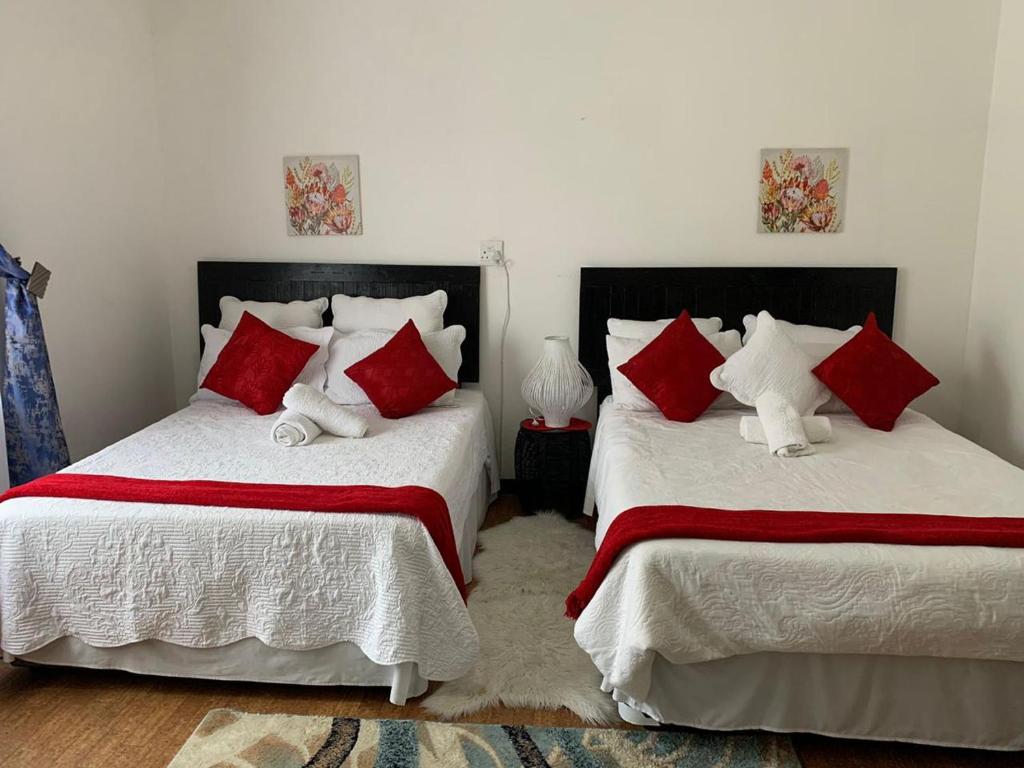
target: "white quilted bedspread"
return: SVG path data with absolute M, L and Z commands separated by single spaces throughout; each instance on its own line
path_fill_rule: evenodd
M 273 648 L 298 650 L 351 641 L 377 664 L 417 661 L 424 678 L 446 680 L 461 676 L 475 662 L 479 642 L 457 588 L 422 524 L 404 515 L 330 514 L 39 498 L 14 499 L 0 506 L 0 646 L 12 655 L 29 653 L 64 635 L 104 648 L 152 638 L 194 648 L 211 648 L 254 636 Z M 458 543 L 465 525 L 477 523 L 469 508 L 484 466 L 496 484 L 490 416 L 481 393 L 461 390 L 454 407 L 431 408 L 403 420 L 385 421 L 370 405 L 358 408 L 370 422 L 369 437 L 354 441 L 325 435 L 308 447 L 284 448 L 273 443 L 269 433 L 275 415 L 260 417 L 236 404 L 198 402 L 72 466 L 68 471 L 166 479 L 206 479 L 264 483 L 419 485 L 438 490 L 448 503 Z
M 637 700 L 646 698 L 655 653 L 679 665 L 765 651 L 985 658 L 1024 661 L 1024 549 L 857 544 L 782 544 L 673 539 L 636 544 L 621 556 L 576 625 L 575 637 L 603 673 L 605 690 L 618 689 Z M 590 482 L 600 511 L 597 542 L 620 512 L 637 505 L 678 504 L 733 509 L 776 509 L 1024 517 L 1024 472 L 917 413 L 907 411 L 892 433 L 869 430 L 851 414 L 832 415 L 834 442 L 817 446 L 816 455 L 795 459 L 776 459 L 762 446 L 744 443 L 737 432 L 741 411 L 710 411 L 692 424 L 671 423 L 658 414 L 630 412 L 602 407 Z

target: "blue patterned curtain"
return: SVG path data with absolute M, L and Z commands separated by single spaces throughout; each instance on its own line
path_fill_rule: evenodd
M 4 376 L 2 400 L 10 484 L 16 486 L 68 466 L 69 456 L 58 408 L 53 380 L 36 297 L 27 290 L 29 274 L 0 245 L 0 278 L 5 278 L 4 339 Z

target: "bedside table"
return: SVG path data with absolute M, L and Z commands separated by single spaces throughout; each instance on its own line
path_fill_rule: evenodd
M 567 517 L 578 517 L 582 512 L 591 455 L 590 423 L 579 419 L 572 419 L 568 427 L 557 429 L 547 428 L 542 422 L 535 424 L 533 419 L 525 419 L 521 424 L 515 447 L 515 472 L 520 498 L 524 512 L 531 513 L 544 510 L 556 510 Z

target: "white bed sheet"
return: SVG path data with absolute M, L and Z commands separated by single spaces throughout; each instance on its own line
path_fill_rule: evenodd
M 760 652 L 878 654 L 1024 661 L 1024 550 L 976 547 L 924 547 L 866 544 L 783 544 L 674 539 L 642 542 L 623 553 L 576 624 L 575 637 L 604 675 L 604 687 L 643 702 L 650 688 L 652 664 L 657 655 L 679 665 Z M 809 457 L 779 460 L 763 447 L 744 443 L 737 432 L 741 411 L 711 411 L 692 424 L 672 423 L 653 413 L 626 412 L 606 403 L 602 407 L 591 470 L 589 505 L 595 500 L 600 511 L 596 537 L 599 544 L 615 516 L 637 505 L 682 504 L 732 509 L 748 508 L 1024 517 L 1024 472 L 917 413 L 907 411 L 891 434 L 867 429 L 851 414 L 832 414 L 834 440 Z
M 99 649 L 154 639 L 192 648 L 216 648 L 251 637 L 277 649 L 304 650 L 350 641 L 377 665 L 416 663 L 424 678 L 444 680 L 461 676 L 476 659 L 479 641 L 457 589 L 421 523 L 403 515 L 331 514 L 37 498 L 11 500 L 0 507 L 0 647 L 10 655 L 24 655 L 68 635 Z M 357 408 L 370 422 L 370 435 L 360 441 L 324 436 L 306 448 L 283 448 L 270 440 L 272 416 L 260 417 L 236 404 L 198 402 L 72 466 L 68 471 L 169 479 L 208 479 L 266 483 L 420 485 L 438 490 L 449 505 L 457 544 L 463 541 L 464 526 L 478 524 L 473 502 L 484 466 L 494 492 L 498 482 L 490 417 L 481 392 L 459 390 L 455 406 L 434 408 L 394 422 L 379 417 L 370 405 Z

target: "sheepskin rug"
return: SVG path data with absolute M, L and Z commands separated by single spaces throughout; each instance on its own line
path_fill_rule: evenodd
M 567 708 L 589 723 L 614 722 L 616 709 L 610 697 L 600 690 L 600 675 L 587 654 L 578 647 L 573 638 L 574 622 L 564 616 L 564 599 L 580 583 L 594 555 L 593 534 L 553 513 L 516 518 L 479 533 L 480 550 L 473 559 L 476 584 L 467 604 L 480 638 L 480 658 L 473 670 L 463 678 L 443 684 L 422 703 L 428 710 L 450 719 L 494 705 L 548 709 Z

